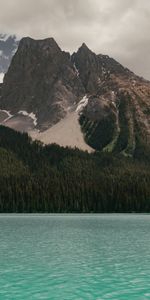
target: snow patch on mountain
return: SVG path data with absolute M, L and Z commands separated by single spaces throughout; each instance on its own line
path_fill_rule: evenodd
M 98 86 L 102 85 L 101 84 L 101 79 L 102 78 L 98 77 L 97 82 Z
M 78 69 L 77 68 L 75 62 L 74 64 L 74 68 L 77 76 L 78 78 L 80 74 Z
M 5 34 L 0 34 L 0 41 L 2 41 L 6 42 L 9 37 L 9 35 Z
M 11 111 L 3 110 L 0 109 L 0 112 L 5 113 L 7 115 L 6 119 L 3 120 L 3 123 L 5 123 L 14 116 L 9 112 Z
M 10 63 L 12 59 L 12 58 L 16 52 L 17 51 L 19 42 L 16 36 L 12 35 L 2 34 L 0 34 L 0 73 L 6 73 L 9 67 Z
M 36 127 L 37 125 L 37 118 L 35 114 L 33 112 L 29 113 L 26 111 L 19 111 L 18 114 L 20 114 L 24 116 L 26 116 L 32 119 L 33 121 L 33 123 Z
M 0 83 L 3 83 L 4 73 L 0 73 Z
M 17 47 L 13 49 L 12 52 L 12 56 L 14 56 L 18 49 L 18 47 Z
M 86 94 L 81 100 L 78 105 L 76 109 L 76 112 L 81 113 L 83 109 L 87 106 L 89 99 Z

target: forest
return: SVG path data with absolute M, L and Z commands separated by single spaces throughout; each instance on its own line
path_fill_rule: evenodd
M 0 126 L 0 213 L 63 213 L 97 213 L 130 212 L 150 212 L 150 156 L 146 149 L 140 145 L 139 149 L 134 153 L 133 157 L 126 157 L 121 154 L 94 151 L 91 155 L 76 148 L 72 149 L 68 147 L 64 148 L 54 144 L 46 146 L 37 141 L 32 141 L 27 133 L 20 133 L 4 126 Z

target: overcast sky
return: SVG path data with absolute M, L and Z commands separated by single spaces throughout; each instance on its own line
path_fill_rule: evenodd
M 150 79 L 150 0 L 0 0 L 0 29 L 1 33 L 16 34 L 20 36 L 29 36 L 36 38 L 54 37 L 59 45 L 65 50 L 74 51 L 84 42 L 94 51 L 98 53 L 108 54 L 138 74 Z

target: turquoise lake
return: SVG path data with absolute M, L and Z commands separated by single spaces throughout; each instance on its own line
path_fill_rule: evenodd
M 11 300 L 57 299 L 61 300 L 100 299 L 116 299 L 138 300 L 150 299 L 150 215 L 118 214 L 91 215 L 0 215 L 0 300 L 11 299 Z

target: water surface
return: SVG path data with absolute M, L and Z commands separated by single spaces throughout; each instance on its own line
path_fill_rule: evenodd
M 65 300 L 96 299 L 117 299 L 138 300 L 150 299 L 150 215 L 0 215 L 0 299 L 22 300 L 26 299 L 30 300 L 39 299 Z

